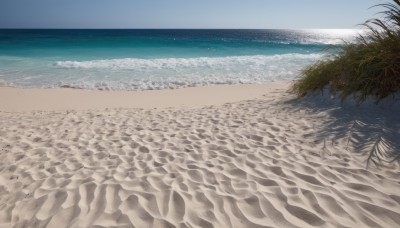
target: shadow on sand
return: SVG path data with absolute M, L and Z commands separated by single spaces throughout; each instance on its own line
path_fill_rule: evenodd
M 306 109 L 306 113 L 320 119 L 323 124 L 315 129 L 315 136 L 317 140 L 334 144 L 339 141 L 345 144 L 345 150 L 362 155 L 366 157 L 366 166 L 367 168 L 372 164 L 378 167 L 385 164 L 400 167 L 400 101 L 397 99 L 391 99 L 383 100 L 378 104 L 372 101 L 367 101 L 361 104 L 357 104 L 354 100 L 348 98 L 342 102 L 341 99 L 331 97 L 326 93 L 322 96 L 311 96 L 301 99 L 288 100 L 285 104 L 294 111 L 298 111 Z

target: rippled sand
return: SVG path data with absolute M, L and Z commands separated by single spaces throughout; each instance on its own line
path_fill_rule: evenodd
M 123 109 L 62 111 L 0 112 L 0 227 L 232 227 L 400 227 L 400 170 L 398 162 L 385 163 L 379 168 L 371 164 L 366 170 L 368 152 L 373 146 L 358 147 L 363 139 L 375 132 L 368 127 L 379 121 L 381 128 L 400 129 L 400 116 L 393 111 L 371 106 L 366 107 L 342 106 L 326 100 L 310 99 L 299 101 L 286 92 L 286 87 L 271 90 L 261 98 L 214 106 L 154 109 Z M 400 148 L 393 138 L 399 138 L 400 132 L 395 130 L 382 133 L 381 138 L 387 138 L 391 147 Z

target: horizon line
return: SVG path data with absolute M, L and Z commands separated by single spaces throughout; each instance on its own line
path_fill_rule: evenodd
M 354 30 L 358 29 L 359 30 L 363 30 L 360 28 L 39 28 L 1 28 L 0 26 L 0 30 L 7 30 L 5 29 L 12 30 L 60 30 Z

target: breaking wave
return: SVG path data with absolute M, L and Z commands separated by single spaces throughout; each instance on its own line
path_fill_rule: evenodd
M 250 56 L 245 56 L 213 57 L 187 58 L 171 58 L 149 59 L 130 58 L 120 59 L 99 60 L 85 61 L 59 61 L 54 64 L 58 67 L 66 69 L 108 69 L 117 70 L 122 69 L 133 70 L 156 69 L 169 69 L 192 68 L 200 68 L 215 67 L 219 68 L 224 67 L 224 68 L 231 67 L 237 68 L 241 66 L 255 67 L 259 68 L 264 67 L 273 67 L 278 65 L 276 64 L 283 64 L 290 63 L 294 64 L 298 63 L 300 64 L 305 60 L 314 60 L 320 58 L 322 54 L 281 54 L 283 55 L 262 56 L 264 55 Z
M 16 72 L 14 74 L 4 73 L 5 82 L 16 86 L 27 87 L 52 88 L 57 87 L 104 90 L 142 90 L 165 89 L 222 84 L 241 84 L 260 83 L 289 80 L 295 79 L 302 68 L 323 57 L 323 54 L 293 54 L 269 55 L 214 57 L 184 58 L 163 58 L 151 59 L 135 58 L 109 59 L 85 61 L 59 61 L 50 63 L 51 67 L 39 67 L 39 69 L 46 69 L 46 71 L 40 70 L 40 74 L 31 70 L 23 74 Z M 5 84 L 0 81 L 0 85 Z
M 290 80 L 296 77 L 300 69 L 309 64 L 322 57 L 322 54 L 281 54 L 283 55 L 262 56 L 264 55 L 247 56 L 211 57 L 189 58 L 173 58 L 143 59 L 135 58 L 83 61 L 59 61 L 54 64 L 58 69 L 63 69 L 70 74 L 68 81 L 62 81 L 58 86 L 89 89 L 120 90 L 136 90 L 176 88 L 220 84 L 229 84 L 260 83 L 274 81 Z M 73 74 L 80 75 L 80 79 L 73 80 Z

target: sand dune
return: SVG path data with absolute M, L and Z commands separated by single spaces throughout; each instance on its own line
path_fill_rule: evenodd
M 360 142 L 372 136 L 374 123 L 381 123 L 380 129 L 387 129 L 379 136 L 386 139 L 386 151 L 400 148 L 393 138 L 400 138 L 400 117 L 397 112 L 376 106 L 357 107 L 350 105 L 339 105 L 328 100 L 307 99 L 303 101 L 296 100 L 286 92 L 287 86 L 268 90 L 264 97 L 216 106 L 206 106 L 193 108 L 135 109 L 122 109 L 61 111 L 0 112 L 0 227 L 237 227 L 400 227 L 400 168 L 398 162 L 385 163 L 379 168 L 372 165 L 366 170 L 369 147 L 359 148 Z M 350 127 L 358 122 L 359 127 Z

